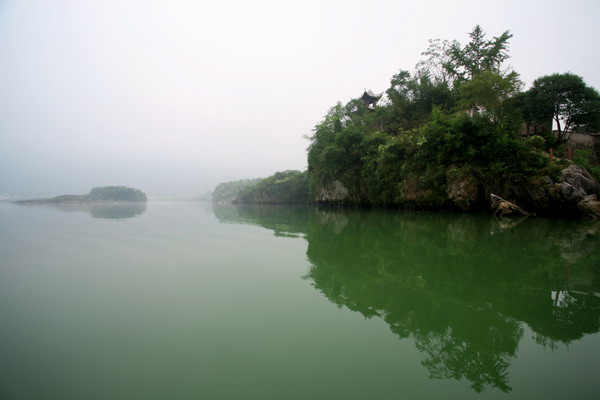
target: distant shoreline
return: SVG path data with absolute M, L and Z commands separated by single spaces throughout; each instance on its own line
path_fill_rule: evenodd
M 33 205 L 40 204 L 71 204 L 75 205 L 84 204 L 119 204 L 146 203 L 146 201 L 136 201 L 114 200 L 95 200 L 91 199 L 73 200 L 57 200 L 54 198 L 50 198 L 48 199 L 26 199 L 22 200 L 10 201 L 10 203 L 17 204 Z
M 89 194 L 79 195 L 63 195 L 50 198 L 28 199 L 13 201 L 17 204 L 94 204 L 103 203 L 107 204 L 122 203 L 147 203 L 147 196 L 141 190 L 120 186 L 109 186 L 105 187 L 96 187 L 91 190 Z

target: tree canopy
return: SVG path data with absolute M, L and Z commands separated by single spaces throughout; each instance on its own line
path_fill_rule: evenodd
M 469 33 L 470 41 L 462 47 L 458 41 L 453 41 L 448 50 L 449 60 L 445 65 L 448 72 L 458 80 L 466 80 L 471 79 L 484 71 L 492 71 L 499 72 L 502 64 L 505 60 L 509 58 L 508 51 L 508 41 L 513 35 L 508 31 L 503 32 L 501 35 L 490 40 L 485 39 L 485 34 L 480 26 L 476 25 L 471 33 Z
M 140 190 L 123 186 L 107 186 L 105 187 L 96 187 L 92 189 L 88 195 L 91 201 L 114 201 L 137 202 L 147 202 L 147 195 Z
M 486 34 L 480 26 L 476 25 L 469 34 L 470 41 L 463 46 L 456 40 L 452 41 L 436 39 L 430 40 L 428 49 L 421 54 L 428 57 L 417 64 L 417 70 L 428 74 L 438 81 L 459 83 L 473 78 L 484 71 L 493 71 L 500 74 L 502 65 L 509 57 L 508 53 L 509 41 L 513 35 L 507 30 L 500 35 L 489 40 L 485 38 Z
M 595 89 L 586 85 L 582 78 L 571 73 L 557 74 L 559 73 L 541 77 L 535 80 L 531 89 L 527 92 L 526 103 L 526 117 L 531 121 L 540 123 L 552 119 L 557 129 L 556 145 L 567 142 L 574 130 L 584 128 L 595 130 L 600 129 L 600 95 Z

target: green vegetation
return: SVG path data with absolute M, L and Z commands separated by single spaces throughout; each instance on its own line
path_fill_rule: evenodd
M 600 166 L 597 161 L 592 155 L 592 150 L 586 149 L 588 150 L 576 150 L 573 158 L 573 162 L 589 171 L 594 178 L 600 181 Z
M 302 172 L 293 170 L 278 172 L 271 176 L 260 180 L 254 185 L 247 186 L 240 191 L 234 202 L 239 203 L 305 203 L 309 202 L 309 195 L 306 172 Z
M 345 203 L 439 209 L 450 205 L 450 183 L 463 178 L 472 180 L 476 191 L 487 194 L 491 192 L 510 197 L 521 188 L 530 186 L 531 178 L 551 175 L 564 166 L 546 155 L 542 149 L 560 147 L 565 141 L 565 132 L 577 127 L 596 127 L 600 117 L 599 93 L 584 84 L 581 78 L 571 74 L 554 75 L 538 79 L 530 91 L 523 93 L 518 73 L 505 66 L 509 40 L 512 36 L 508 31 L 487 41 L 481 28 L 477 25 L 470 35 L 470 41 L 463 46 L 457 42 L 434 40 L 423 54 L 429 58 L 417 64 L 416 72 L 401 71 L 392 77 L 390 86 L 386 91 L 387 99 L 371 111 L 359 100 L 336 104 L 314 129 L 308 150 L 308 176 L 310 189 L 318 202 Z M 550 131 L 528 139 L 522 135 L 524 122 L 549 122 L 553 118 L 563 124 L 556 138 Z M 557 115 L 547 111 L 557 109 Z
M 92 189 L 88 196 L 89 196 L 90 201 L 94 202 L 101 201 L 111 201 L 134 202 L 147 202 L 147 197 L 141 190 L 120 186 L 108 186 L 106 187 L 96 187 Z
M 533 83 L 533 87 L 527 92 L 526 115 L 528 120 L 534 122 L 546 121 L 551 118 L 557 127 L 557 135 L 554 142 L 557 146 L 566 142 L 570 138 L 572 131 L 579 128 L 596 130 L 600 129 L 600 94 L 594 89 L 586 85 L 581 77 L 570 73 L 555 74 L 539 78 Z
M 37 199 L 20 201 L 17 203 L 86 203 L 109 202 L 133 202 L 131 203 L 147 202 L 147 197 L 145 193 L 140 190 L 123 186 L 107 186 L 105 187 L 96 187 L 91 190 L 89 194 L 83 195 L 63 195 L 47 199 Z
M 461 45 L 458 41 L 432 40 L 415 72 L 401 70 L 391 78 L 384 97 L 374 109 L 357 99 L 334 105 L 308 138 L 308 170 L 304 173 L 293 171 L 280 172 L 263 180 L 229 182 L 217 186 L 212 200 L 251 203 L 302 203 L 310 201 L 321 203 L 387 206 L 424 209 L 450 209 L 455 206 L 466 212 L 489 206 L 490 193 L 531 205 L 536 212 L 553 212 L 565 208 L 565 203 L 552 192 L 551 185 L 561 178 L 560 171 L 569 165 L 564 147 L 573 130 L 600 129 L 600 96 L 596 90 L 587 86 L 580 77 L 569 73 L 540 77 L 526 93 L 518 73 L 505 65 L 511 34 L 507 31 L 489 40 L 479 25 L 470 33 L 468 43 Z M 589 166 L 596 162 L 580 155 L 575 162 L 597 176 L 598 172 Z M 551 132 L 552 124 L 558 125 L 558 133 Z
M 215 188 L 212 194 L 212 200 L 215 202 L 232 202 L 237 196 L 241 190 L 249 186 L 254 185 L 260 181 L 260 177 L 256 179 L 239 180 L 221 183 Z
M 218 185 L 213 194 L 213 201 L 220 202 L 247 203 L 282 204 L 299 203 L 309 203 L 309 193 L 306 172 L 302 172 L 293 170 L 288 171 L 278 172 L 268 178 L 229 182 Z

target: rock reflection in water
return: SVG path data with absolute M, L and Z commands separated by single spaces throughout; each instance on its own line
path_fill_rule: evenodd
M 579 339 L 600 329 L 600 298 L 596 291 L 600 283 L 600 240 L 599 224 L 530 218 L 511 225 L 488 216 L 325 209 L 303 207 L 237 206 L 215 206 L 214 213 L 221 221 L 256 224 L 272 230 L 277 234 L 303 236 L 308 242 L 307 258 L 311 264 L 305 278 L 334 304 L 361 313 L 365 318 L 380 317 L 399 338 L 413 338 L 417 347 L 425 356 L 423 363 L 432 378 L 450 378 L 468 381 L 477 393 L 488 387 L 511 391 L 508 367 L 516 357 L 525 324 L 534 331 L 536 343 L 551 348 Z

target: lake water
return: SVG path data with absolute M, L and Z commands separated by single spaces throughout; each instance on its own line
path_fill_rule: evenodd
M 202 203 L 151 203 L 147 205 L 28 206 L 0 203 L 0 400 L 189 399 L 595 399 L 600 398 L 600 224 L 546 219 L 498 220 L 490 216 L 345 210 L 275 206 L 221 206 Z

